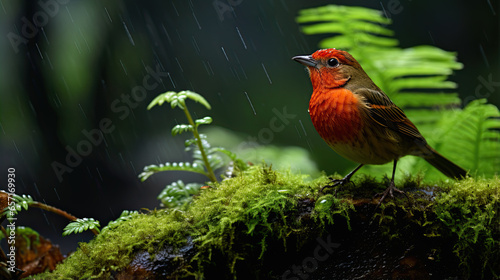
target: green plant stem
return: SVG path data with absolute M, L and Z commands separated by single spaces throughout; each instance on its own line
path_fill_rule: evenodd
M 193 127 L 193 134 L 196 140 L 202 156 L 202 158 L 205 163 L 205 164 L 207 171 L 207 176 L 212 182 L 216 183 L 217 181 L 216 177 L 210 165 L 207 157 L 202 144 L 201 138 L 197 130 L 197 127 L 192 118 L 185 104 L 182 104 L 183 109 L 186 116 L 190 125 Z
M 40 202 L 36 202 L 36 201 L 29 204 L 32 207 L 40 208 L 41 209 L 57 214 L 70 220 L 71 221 L 76 221 L 78 218 L 72 215 L 67 212 L 52 206 Z M 94 229 L 89 229 L 95 234 L 93 235 L 98 235 L 99 233 L 98 231 Z

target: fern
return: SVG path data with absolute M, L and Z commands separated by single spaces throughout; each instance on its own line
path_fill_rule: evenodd
M 164 190 L 162 191 L 158 197 L 164 207 L 171 207 L 169 208 L 179 207 L 185 204 L 190 202 L 192 200 L 192 196 L 197 194 L 202 186 L 201 184 L 195 183 L 184 184 L 180 179 L 178 181 L 166 186 Z
M 207 174 L 203 168 L 203 166 L 196 163 L 192 164 L 188 162 L 182 163 L 174 163 L 166 162 L 165 164 L 145 166 L 143 172 L 139 174 L 139 178 L 143 181 L 147 180 L 150 176 L 158 172 L 167 171 L 188 171 L 198 173 L 207 176 Z
M 64 229 L 63 236 L 66 236 L 73 233 L 80 233 L 88 230 L 92 230 L 97 231 L 98 234 L 100 225 L 99 221 L 95 220 L 92 218 L 81 218 L 83 219 L 78 219 L 68 224 Z
M 23 210 L 28 210 L 30 206 L 32 206 L 35 202 L 31 196 L 29 195 L 23 195 L 11 194 L 11 200 L 15 203 L 10 206 L 5 208 L 4 208 L 0 214 L 0 217 L 5 216 L 9 217 L 9 218 L 13 217 L 19 213 L 19 211 Z
M 132 218 L 138 215 L 139 215 L 139 213 L 138 211 L 134 211 L 124 210 L 121 214 L 116 220 L 112 221 L 109 222 L 108 225 L 103 228 L 102 228 L 101 232 L 103 232 L 107 230 L 111 227 L 115 226 L 123 222 L 124 221 L 130 220 Z
M 453 114 L 447 118 L 443 118 L 439 126 L 441 130 L 445 132 L 434 145 L 444 153 L 461 155 L 461 158 L 457 160 L 458 164 L 471 167 L 477 174 L 471 174 L 481 176 L 483 175 L 490 176 L 495 173 L 498 174 L 500 165 L 500 113 L 498 108 L 491 104 L 487 104 L 485 99 L 471 101 L 463 110 L 458 110 Z M 452 145 L 447 143 L 453 143 Z
M 91 219 L 83 218 L 85 219 L 79 219 L 72 215 L 67 212 L 52 206 L 36 201 L 29 195 L 22 195 L 12 194 L 11 197 L 13 204 L 11 204 L 0 212 L 0 218 L 3 218 L 5 215 L 8 219 L 12 219 L 16 215 L 22 210 L 27 210 L 31 207 L 39 208 L 43 210 L 51 212 L 68 219 L 72 221 L 76 221 L 80 220 L 85 221 L 92 221 L 98 225 L 99 225 L 99 221 L 97 221 L 91 218 Z M 93 226 L 86 229 L 90 229 L 96 236 L 99 232 L 98 229 Z M 4 195 L 7 194 L 4 192 L 0 192 Z M 62 235 L 67 235 L 66 233 Z
M 148 106 L 148 110 L 157 105 L 161 105 L 166 102 L 170 104 L 173 109 L 177 107 L 183 110 L 187 119 L 190 124 L 180 124 L 175 126 L 172 130 L 172 136 L 188 131 L 192 132 L 194 137 L 190 143 L 196 145 L 197 147 L 194 152 L 199 151 L 200 155 L 200 161 L 194 164 L 193 163 L 194 168 L 187 164 L 175 164 L 158 167 L 154 165 L 148 166 L 144 168 L 144 172 L 138 175 L 143 182 L 145 180 L 150 176 L 156 172 L 163 171 L 179 170 L 195 172 L 205 175 L 213 182 L 217 182 L 214 172 L 203 146 L 202 140 L 198 131 L 198 126 L 202 124 L 208 124 L 212 122 L 211 117 L 205 117 L 201 119 L 193 120 L 191 115 L 186 105 L 185 100 L 190 99 L 202 104 L 208 109 L 211 109 L 211 107 L 204 97 L 194 92 L 188 91 L 182 91 L 178 92 L 168 91 L 156 97 Z M 198 169 L 198 166 L 204 167 L 206 171 Z
M 159 95 L 149 104 L 147 108 L 148 110 L 157 105 L 161 105 L 166 102 L 170 104 L 172 108 L 178 107 L 184 110 L 185 108 L 185 100 L 188 98 L 199 103 L 200 103 L 210 110 L 211 108 L 210 104 L 206 100 L 204 97 L 196 93 L 190 91 L 186 91 L 176 92 L 170 91 Z
M 220 154 L 218 154 L 221 148 L 213 148 L 207 140 L 207 136 L 204 134 L 200 134 L 201 143 L 206 153 L 207 163 L 215 170 L 222 168 L 224 165 L 224 161 Z M 198 146 L 192 144 L 195 139 L 190 139 L 185 142 L 186 147 L 186 151 L 192 151 L 194 160 L 192 164 L 197 164 L 202 166 L 206 165 L 201 152 L 198 148 Z
M 360 63 L 371 78 L 398 106 L 402 107 L 407 115 L 417 126 L 428 142 L 449 159 L 460 164 L 467 169 L 476 170 L 481 169 L 482 174 L 489 175 L 494 174 L 494 167 L 498 168 L 498 162 L 489 157 L 483 157 L 479 148 L 498 146 L 498 133 L 484 128 L 485 123 L 490 128 L 498 126 L 498 120 L 489 120 L 489 116 L 494 114 L 494 105 L 471 104 L 469 110 L 457 109 L 460 102 L 457 93 L 452 91 L 458 85 L 447 78 L 455 70 L 462 69 L 462 64 L 456 61 L 456 54 L 431 46 L 418 46 L 405 49 L 398 47 L 399 43 L 393 36 L 393 31 L 385 27 L 392 22 L 380 11 L 364 8 L 329 5 L 324 7 L 302 10 L 296 20 L 303 25 L 301 30 L 306 34 L 336 34 L 332 37 L 324 39 L 318 44 L 322 48 L 337 48 L 349 51 Z M 398 170 L 413 172 L 433 168 L 420 158 L 406 157 L 400 160 Z M 469 136 L 459 128 L 461 123 L 451 121 L 455 118 L 469 116 L 471 110 L 483 111 L 472 122 L 468 122 Z M 392 164 L 381 166 L 370 166 L 364 170 L 373 173 L 388 172 L 392 171 Z M 472 153 L 480 153 L 473 156 L 462 157 L 466 149 L 473 149 Z M 453 147 L 457 145 L 465 145 L 462 150 L 441 148 L 441 146 Z M 425 178 L 439 178 L 438 172 L 429 172 Z M 481 165 L 488 165 L 492 168 L 482 168 Z M 489 137 L 481 137 L 485 132 Z M 472 142 L 471 135 L 475 135 Z
M 150 109 L 156 105 L 161 105 L 166 102 L 170 104 L 172 108 L 178 107 L 184 111 L 187 120 L 190 124 L 178 124 L 171 129 L 172 136 L 186 132 L 192 132 L 193 138 L 185 140 L 185 151 L 191 151 L 193 156 L 193 163 L 168 163 L 157 165 L 151 165 L 144 167 L 143 172 L 138 175 L 141 181 L 145 181 L 153 174 L 164 171 L 187 171 L 201 174 L 206 176 L 214 183 L 218 182 L 214 172 L 222 167 L 226 164 L 220 154 L 224 154 L 233 160 L 238 169 L 243 170 L 247 167 L 245 163 L 237 158 L 236 155 L 222 148 L 217 148 L 211 147 L 205 135 L 198 132 L 198 126 L 212 124 L 212 118 L 208 116 L 200 119 L 193 120 L 185 102 L 187 98 L 202 104 L 208 109 L 211 108 L 209 103 L 199 94 L 189 91 L 176 92 L 170 91 L 159 95 L 149 104 L 148 109 Z M 164 206 L 169 207 L 179 207 L 190 201 L 192 196 L 199 192 L 201 185 L 192 183 L 185 185 L 182 181 L 178 181 L 166 186 L 162 192 L 158 197 Z

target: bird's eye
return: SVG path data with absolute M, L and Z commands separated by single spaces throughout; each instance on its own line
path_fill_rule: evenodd
M 332 58 L 327 61 L 327 65 L 331 67 L 337 67 L 339 65 L 339 61 L 335 58 Z

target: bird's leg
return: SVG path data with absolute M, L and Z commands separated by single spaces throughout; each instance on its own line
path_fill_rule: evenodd
M 343 179 L 330 179 L 332 184 L 327 185 L 322 188 L 320 192 L 324 192 L 322 191 L 326 188 L 334 187 L 339 185 L 343 185 L 350 182 L 350 178 L 354 175 L 354 173 L 358 171 L 364 164 L 361 164 L 358 166 L 344 177 Z
M 380 205 L 387 195 L 388 193 L 392 198 L 393 196 L 393 191 L 403 194 L 406 196 L 407 196 L 405 192 L 400 190 L 395 187 L 394 179 L 395 177 L 395 173 L 397 164 L 397 160 L 398 159 L 394 160 L 393 172 L 392 173 L 392 178 L 390 182 L 389 186 L 385 191 L 381 193 L 378 193 L 374 196 L 382 196 L 377 206 L 377 207 Z

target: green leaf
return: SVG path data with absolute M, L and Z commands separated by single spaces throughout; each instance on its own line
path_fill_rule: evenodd
M 172 136 L 174 136 L 181 133 L 188 131 L 193 131 L 193 127 L 191 125 L 183 124 L 179 124 L 172 128 L 172 132 L 171 130 Z
M 212 118 L 208 116 L 207 117 L 203 117 L 205 118 L 195 120 L 195 123 L 197 127 L 202 124 L 208 124 L 212 123 Z
M 188 171 L 197 173 L 202 174 L 206 176 L 206 172 L 201 165 L 196 163 L 192 164 L 188 162 L 182 163 L 172 163 L 166 162 L 168 163 L 157 165 L 151 165 L 144 167 L 143 172 L 138 176 L 143 182 L 147 179 L 152 175 L 159 172 L 168 171 Z
M 180 180 L 176 181 L 178 182 L 174 182 L 166 186 L 158 196 L 158 198 L 161 202 L 164 207 L 174 208 L 179 207 L 191 201 L 192 196 L 198 194 L 202 185 L 197 183 L 184 184 L 184 182 Z
M 188 90 L 180 92 L 183 94 L 188 98 L 189 98 L 192 100 L 202 104 L 203 105 L 208 109 L 210 110 L 211 108 L 210 104 L 208 103 L 204 97 L 199 94 L 196 93 Z
M 31 196 L 29 195 L 25 195 L 23 194 L 22 196 L 15 194 L 13 194 L 11 198 L 11 199 L 14 203 L 14 209 L 7 207 L 3 209 L 0 216 L 8 215 L 12 214 L 17 215 L 19 211 L 23 210 L 28 210 L 28 209 L 30 205 L 31 204 L 35 202 Z
M 196 145 L 197 141 L 197 139 L 196 138 L 193 138 L 185 140 L 185 144 L 184 142 L 186 149 L 187 147 L 186 151 L 191 145 Z M 201 137 L 201 134 L 200 135 Z
M 172 97 L 176 95 L 177 93 L 172 91 L 168 91 L 159 95 L 154 99 L 150 103 L 147 108 L 149 110 L 156 105 L 162 106 L 161 105 L 166 102 L 169 103 L 172 101 Z
M 382 16 L 382 12 L 378 10 L 359 7 L 355 7 L 335 5 L 328 5 L 326 6 L 301 10 L 297 22 L 301 23 L 305 23 L 319 21 L 329 21 L 342 20 L 346 18 L 350 21 L 357 20 L 363 20 L 367 22 L 372 22 L 382 24 L 390 24 L 391 20 Z
M 435 140 L 435 146 L 439 149 L 441 153 L 466 169 L 469 169 L 483 176 L 492 176 L 500 170 L 500 113 L 498 108 L 491 104 L 487 104 L 485 99 L 471 101 L 462 111 L 457 111 L 448 118 L 442 120 L 439 126 L 441 132 Z
M 184 110 L 185 108 L 185 100 L 186 96 L 181 94 L 182 93 L 178 93 L 177 95 L 172 96 L 170 103 L 171 107 L 172 108 L 179 107 L 179 108 Z
M 107 226 L 102 229 L 102 232 L 108 229 L 109 227 L 118 225 L 124 221 L 129 220 L 134 217 L 138 215 L 139 215 L 139 213 L 138 211 L 134 211 L 124 210 L 121 214 L 116 220 L 112 221 L 109 222 Z
M 235 166 L 240 170 L 245 170 L 248 168 L 248 164 L 246 163 L 241 159 L 234 153 L 224 148 L 220 147 L 216 147 L 212 149 L 212 150 L 216 152 L 220 152 L 224 154 L 230 158 L 234 163 Z
M 191 138 L 193 139 L 186 140 L 185 143 L 186 149 L 184 150 L 189 151 L 199 149 L 198 145 L 197 144 L 197 139 L 195 138 Z M 202 145 L 203 148 L 208 151 L 211 147 L 211 146 L 207 140 L 207 136 L 204 134 L 199 134 L 199 135 Z
M 100 233 L 99 229 L 100 225 L 99 221 L 95 220 L 92 218 L 81 218 L 83 219 L 78 219 L 68 224 L 64 229 L 63 236 L 66 236 L 73 233 L 80 233 L 85 231 L 93 229 Z
M 185 99 L 188 98 L 204 105 L 207 109 L 211 109 L 211 107 L 204 97 L 192 91 L 187 90 L 185 91 L 176 92 L 172 91 L 169 91 L 161 94 L 151 101 L 147 108 L 148 110 L 157 105 L 161 105 L 166 102 L 170 104 L 172 108 L 178 107 L 184 110 L 185 104 Z
M 462 102 L 456 93 L 450 93 L 438 92 L 434 93 L 406 92 L 396 96 L 392 99 L 394 103 L 401 107 L 443 107 L 453 105 L 451 106 L 457 107 Z M 406 97 L 410 94 L 411 98 Z

